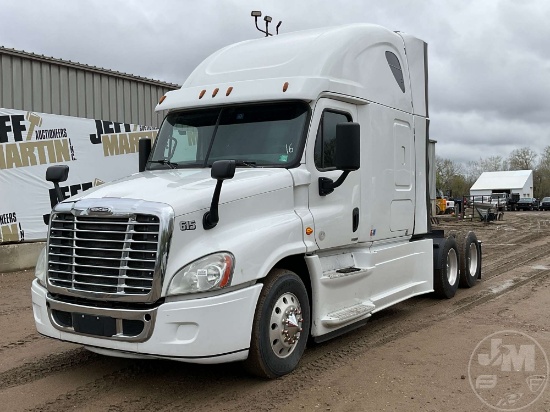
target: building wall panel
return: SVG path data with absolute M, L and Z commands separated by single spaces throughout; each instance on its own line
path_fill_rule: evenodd
M 32 81 L 30 81 L 32 74 L 32 60 L 22 59 L 22 75 L 23 99 L 23 103 L 22 107 L 13 107 L 14 109 L 29 110 L 37 110 L 31 108 L 33 107 L 32 100 L 33 95 L 32 90 Z M 5 108 L 9 103 L 0 105 Z
M 1 63 L 2 77 L 1 75 L 2 83 L 1 94 L 3 100 L 13 105 L 13 97 L 12 88 L 13 82 L 12 75 L 13 71 L 12 64 L 12 60 L 6 56 L 2 56 Z
M 168 91 L 176 89 L 178 85 L 143 78 L 71 62 L 0 47 L 0 107 L 10 109 L 23 110 L 105 120 L 124 123 L 130 123 L 158 127 L 166 113 L 155 113 L 154 109 L 160 97 Z
M 52 65 L 50 74 L 51 78 L 51 114 L 61 114 L 61 97 L 60 74 L 60 67 Z
M 32 101 L 33 111 L 44 112 L 42 101 L 42 86 L 41 65 L 39 61 L 31 61 L 32 73 Z

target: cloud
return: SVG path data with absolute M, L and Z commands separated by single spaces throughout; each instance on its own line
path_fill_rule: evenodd
M 66 0 L 51 0 L 44 2 L 20 0 L 16 2 L 4 2 L 2 6 L 3 23 L 0 27 L 0 42 L 5 46 L 161 80 L 181 84 L 199 62 L 218 49 L 232 43 L 262 36 L 255 28 L 249 11 L 259 8 L 273 17 L 274 25 L 280 20 L 282 33 L 317 27 L 362 22 L 378 24 L 415 35 L 429 43 L 429 62 L 431 133 L 438 141 L 438 155 L 460 161 L 492 155 L 506 156 L 515 148 L 527 146 L 538 152 L 549 143 L 550 81 L 550 26 L 547 22 L 550 14 L 550 3 L 544 0 L 464 0 L 459 2 L 392 0 L 383 2 L 372 0 L 280 0 L 272 2 L 259 2 L 255 0 L 145 1 L 120 2 L 105 0 L 86 2 Z

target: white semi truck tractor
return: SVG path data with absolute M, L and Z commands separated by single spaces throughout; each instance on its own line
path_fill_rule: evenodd
M 415 37 L 366 23 L 283 34 L 239 43 L 218 50 L 199 65 L 180 88 L 163 96 L 156 110 L 168 110 L 152 148 L 148 139 L 140 141 L 140 172 L 60 201 L 52 210 L 46 248 L 39 259 L 31 291 L 36 329 L 45 336 L 80 344 L 97 353 L 121 357 L 170 359 L 198 363 L 244 362 L 249 372 L 272 379 L 295 370 L 309 340 L 321 342 L 363 325 L 372 314 L 411 297 L 432 292 L 444 298 L 453 298 L 459 283 L 470 288 L 481 275 L 481 245 L 472 231 L 457 237 L 431 230 L 429 207 L 427 44 Z M 60 165 L 49 168 L 46 178 L 56 186 L 67 178 L 68 167 Z

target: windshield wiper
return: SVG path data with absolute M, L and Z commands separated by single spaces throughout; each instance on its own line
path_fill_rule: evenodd
M 160 159 L 162 160 L 151 160 L 150 163 L 155 163 L 164 165 L 168 165 L 171 169 L 176 169 L 178 165 L 177 163 L 173 163 L 168 160 L 164 159 Z
M 236 161 L 235 165 L 238 166 L 246 166 L 252 168 L 258 167 L 256 165 L 256 162 L 240 161 Z

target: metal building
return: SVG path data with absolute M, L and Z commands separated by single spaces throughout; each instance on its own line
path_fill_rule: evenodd
M 481 196 L 490 195 L 493 193 L 516 193 L 520 195 L 520 197 L 533 197 L 533 170 L 517 170 L 515 171 L 507 171 L 483 172 L 471 188 L 470 193 L 471 196 Z
M 0 107 L 5 108 L 112 121 L 158 127 L 163 119 L 164 113 L 155 113 L 154 109 L 160 97 L 168 91 L 181 87 L 177 85 L 77 63 L 6 48 L 0 46 Z

